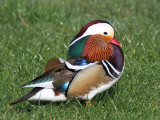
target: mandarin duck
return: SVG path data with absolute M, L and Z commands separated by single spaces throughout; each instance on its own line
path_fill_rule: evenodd
M 45 67 L 45 73 L 40 76 L 36 78 L 30 82 L 23 85 L 22 88 L 27 87 L 33 87 L 33 89 L 27 94 L 11 103 L 9 105 L 13 105 L 25 100 L 30 100 L 55 101 L 64 101 L 68 99 L 75 98 L 79 98 L 83 100 L 90 100 L 97 94 L 111 87 L 115 83 L 116 83 L 122 74 L 124 67 L 124 56 L 122 51 L 120 47 L 122 45 L 114 38 L 114 29 L 111 23 L 103 20 L 96 20 L 90 22 L 83 27 L 80 31 L 74 38 L 69 45 L 68 55 L 68 59 L 64 60 L 60 58 L 54 58 L 48 61 Z

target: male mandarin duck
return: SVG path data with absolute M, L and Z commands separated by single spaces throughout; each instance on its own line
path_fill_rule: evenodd
M 115 83 L 117 82 L 121 75 L 123 71 L 124 67 L 124 56 L 122 51 L 120 47 L 118 47 L 122 45 L 114 38 L 114 29 L 112 25 L 108 22 L 103 20 L 96 20 L 92 21 L 84 26 L 71 42 L 69 46 L 68 54 L 68 58 L 66 61 L 60 58 L 54 58 L 48 61 L 45 67 L 45 73 L 40 76 L 36 78 L 30 82 L 23 85 L 22 88 L 27 87 L 33 87 L 33 89 L 27 94 L 11 103 L 9 105 L 13 105 L 25 100 L 31 100 L 54 101 L 64 101 L 68 99 L 75 98 L 79 98 L 85 100 L 90 100 L 97 94 L 111 87 Z

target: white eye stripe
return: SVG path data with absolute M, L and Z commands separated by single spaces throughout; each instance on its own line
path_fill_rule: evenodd
M 113 27 L 110 25 L 106 23 L 98 23 L 96 24 L 95 24 L 89 27 L 88 28 L 84 33 L 83 35 L 76 39 L 72 42 L 71 42 L 69 46 L 71 46 L 72 45 L 80 39 L 84 37 L 89 35 L 100 34 L 104 34 L 104 32 L 108 32 L 106 33 L 110 34 L 110 31 L 113 30 L 114 31 Z

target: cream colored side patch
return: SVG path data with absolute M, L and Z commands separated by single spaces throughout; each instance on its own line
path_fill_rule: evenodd
M 92 88 L 96 88 L 101 84 L 105 84 L 113 80 L 113 78 L 107 77 L 105 72 L 102 66 L 103 65 L 95 65 L 91 66 L 81 71 L 76 75 L 69 88 L 67 95 L 68 98 L 71 98 L 83 96 L 87 94 L 92 90 L 94 89 Z

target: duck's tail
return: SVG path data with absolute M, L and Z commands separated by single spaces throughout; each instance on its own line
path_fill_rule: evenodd
M 15 105 L 16 104 L 25 100 L 27 100 L 33 96 L 38 92 L 44 88 L 38 87 L 33 88 L 32 90 L 22 97 L 16 100 L 9 104 L 11 106 Z
M 54 101 L 52 102 L 57 101 L 65 101 L 67 99 L 65 95 L 62 93 L 56 90 L 57 89 L 49 88 L 36 87 L 34 88 L 28 93 L 22 97 L 18 99 L 11 103 L 10 102 L 10 106 L 12 106 L 22 101 L 27 100 L 33 100 L 48 101 Z

